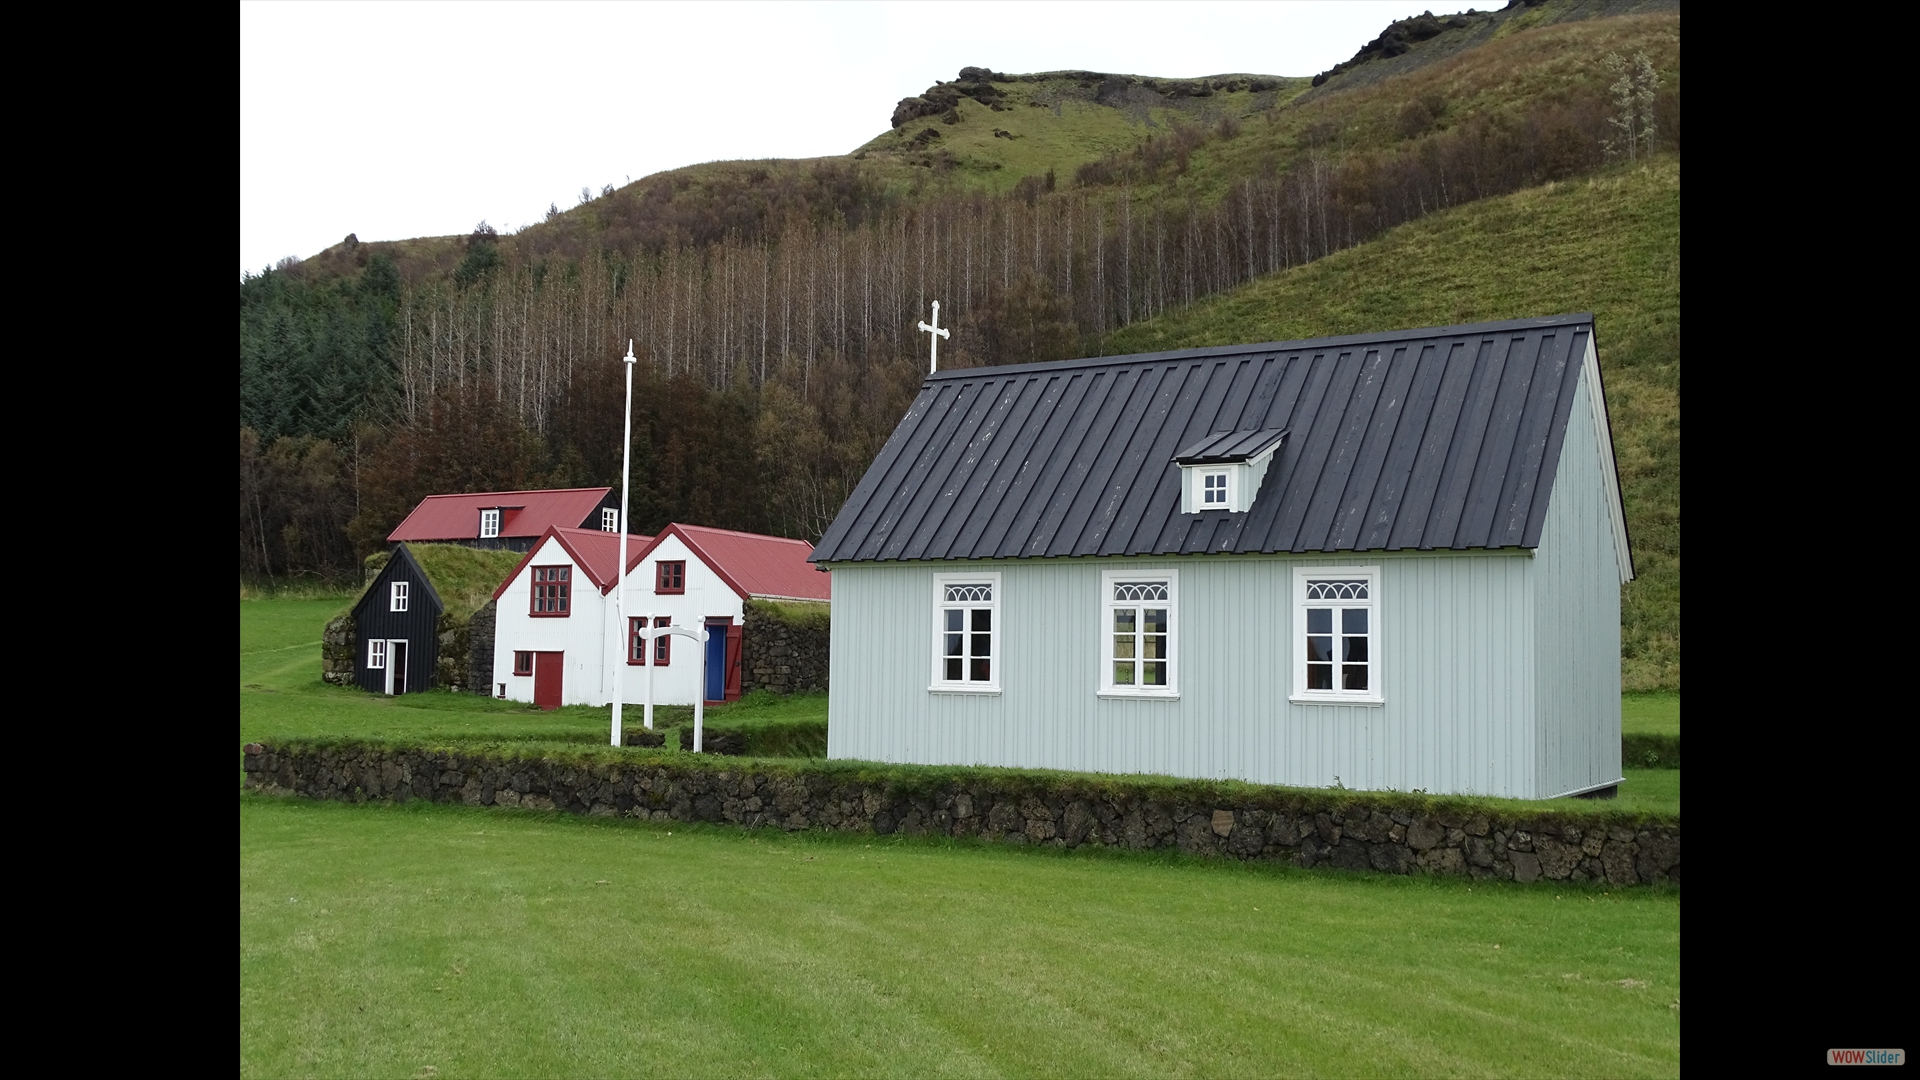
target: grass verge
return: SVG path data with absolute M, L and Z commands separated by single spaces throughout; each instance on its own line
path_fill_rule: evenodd
M 754 833 L 443 807 L 384 808 L 241 798 L 241 1075 L 666 1075 L 1296 1075 L 1676 1076 L 1679 1068 L 1679 894 L 1337 875 L 1124 854 L 1039 855 L 965 843 Z

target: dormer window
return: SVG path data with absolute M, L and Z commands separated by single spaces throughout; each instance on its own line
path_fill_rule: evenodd
M 496 538 L 500 535 L 501 517 L 501 509 L 495 508 L 480 510 L 480 528 L 479 535 L 480 539 Z
M 1244 512 L 1250 509 L 1263 481 L 1267 468 L 1290 434 L 1287 429 L 1267 428 L 1214 433 L 1182 450 L 1174 459 L 1182 471 L 1182 513 L 1200 513 L 1210 511 Z
M 611 532 L 620 532 L 619 521 L 619 510 L 609 507 L 602 509 L 602 531 Z

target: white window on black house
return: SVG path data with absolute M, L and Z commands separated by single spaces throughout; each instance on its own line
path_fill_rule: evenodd
M 409 583 L 404 581 L 392 581 L 390 585 L 390 612 L 408 612 L 409 598 Z
M 602 531 L 611 532 L 619 532 L 619 511 L 614 508 L 602 508 Z
M 384 670 L 387 665 L 387 641 L 383 639 L 373 639 L 368 641 L 367 669 L 372 670 Z
M 1202 504 L 1204 509 L 1226 509 L 1229 503 L 1229 473 L 1224 470 L 1216 472 L 1207 472 L 1203 474 L 1203 497 Z
M 1297 567 L 1294 572 L 1293 699 L 1297 701 L 1367 704 L 1381 703 L 1380 652 L 1381 627 L 1379 618 L 1381 573 L 1379 567 Z
M 935 582 L 934 670 L 931 690 L 995 692 L 1000 689 L 1001 627 L 1000 609 L 1001 585 L 999 573 L 975 575 L 936 575 Z
M 501 515 L 501 509 L 481 509 L 479 537 L 483 539 L 490 538 L 496 538 L 500 535 Z
M 1170 570 L 1144 573 L 1104 572 L 1102 578 L 1103 601 L 1101 633 L 1102 659 L 1101 694 L 1114 696 L 1177 697 L 1177 572 Z

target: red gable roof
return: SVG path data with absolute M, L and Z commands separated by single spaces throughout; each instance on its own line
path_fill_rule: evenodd
M 555 538 L 603 595 L 612 590 L 617 581 L 615 569 L 618 563 L 620 534 L 588 529 L 550 527 L 494 591 L 494 598 L 498 599 L 541 549 L 548 535 Z M 629 569 L 640 561 L 641 555 L 651 547 L 655 538 L 636 534 L 629 537 Z
M 830 575 L 819 571 L 807 561 L 813 546 L 804 541 L 675 523 L 664 529 L 649 547 L 656 546 L 670 535 L 676 535 L 743 598 L 752 597 L 830 601 Z
M 591 488 L 438 495 L 427 496 L 388 537 L 388 542 L 419 542 L 478 539 L 481 509 L 502 509 L 500 537 L 539 537 L 550 527 L 577 528 L 611 491 L 607 487 Z
M 628 571 L 641 562 L 668 536 L 676 536 L 742 597 L 830 601 L 831 578 L 806 561 L 814 546 L 804 541 L 673 523 L 655 537 L 633 536 L 629 542 Z M 551 527 L 493 593 L 497 600 L 539 551 L 548 535 L 556 539 L 604 595 L 618 583 L 613 569 L 618 563 L 619 534 L 588 529 Z

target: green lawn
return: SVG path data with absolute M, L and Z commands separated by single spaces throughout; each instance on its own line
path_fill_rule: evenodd
M 1679 895 L 1306 872 L 1123 854 L 1047 854 L 977 845 L 694 828 L 445 807 L 354 806 L 241 797 L 241 1073 L 246 1076 L 615 1075 L 1671 1076 L 1679 1074 Z
M 1676 736 L 1680 735 L 1680 694 L 1672 692 L 1625 693 L 1622 698 L 1622 734 L 1663 734 Z

